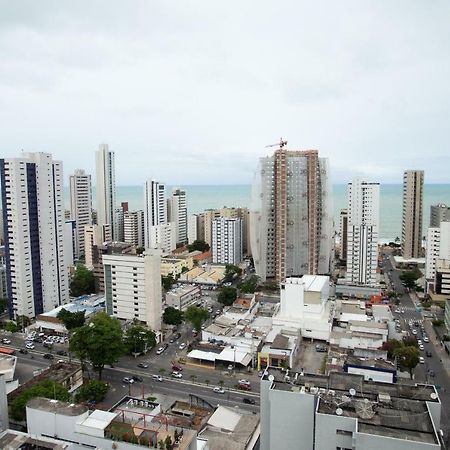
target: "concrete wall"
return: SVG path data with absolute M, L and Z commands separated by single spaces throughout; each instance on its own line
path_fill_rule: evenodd
M 355 448 L 363 450 L 429 450 L 437 450 L 441 448 L 439 444 L 429 444 L 411 441 L 412 440 L 403 440 L 382 436 L 366 434 L 357 432 L 355 435 Z
M 315 448 L 322 450 L 335 450 L 337 447 L 353 449 L 352 442 L 352 433 L 356 431 L 357 421 L 355 418 L 327 414 L 322 414 L 318 413 L 316 416 Z

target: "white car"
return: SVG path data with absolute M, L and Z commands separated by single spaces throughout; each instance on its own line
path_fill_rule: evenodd
M 422 340 L 418 339 L 417 342 L 419 346 L 422 345 Z
M 399 314 L 400 312 L 401 314 L 401 310 L 399 309 L 395 309 L 395 311 L 394 312 Z
M 225 390 L 223 388 L 219 387 L 214 387 L 213 391 L 220 394 L 224 394 L 225 392 Z
M 11 344 L 11 340 L 7 339 L 8 338 L 3 338 L 2 341 L 3 344 Z
M 162 382 L 163 382 L 163 379 L 161 375 L 155 375 L 157 374 L 153 375 L 152 374 L 152 378 L 157 381 Z
M 429 342 L 429 338 L 426 336 L 424 336 L 423 339 L 424 342 L 427 343 Z
M 419 359 L 420 364 L 424 364 L 425 362 L 425 361 L 424 357 L 420 356 Z
M 417 330 L 413 329 L 412 332 L 413 335 L 417 335 Z
M 156 352 L 157 355 L 160 355 L 164 352 L 165 348 L 163 347 L 159 347 Z
M 242 379 L 237 382 L 240 384 L 245 385 L 249 385 L 251 384 L 248 380 Z
M 419 348 L 422 352 L 424 350 L 424 346 L 423 345 L 419 345 Z
M 173 371 L 171 375 L 172 377 L 177 378 L 182 378 L 182 373 L 175 371 Z
M 133 384 L 134 383 L 134 379 L 131 377 L 126 377 L 122 379 L 123 383 L 129 384 Z
M 27 343 L 26 346 L 26 348 L 31 350 L 35 348 L 34 344 L 30 343 Z
M 182 350 L 186 347 L 186 343 L 182 343 L 179 345 L 179 349 Z

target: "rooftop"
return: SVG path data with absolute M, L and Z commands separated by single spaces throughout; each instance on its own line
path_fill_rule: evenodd
M 305 291 L 321 292 L 325 286 L 329 283 L 329 277 L 320 275 L 303 275 L 301 278 L 297 277 L 287 278 L 285 284 L 304 284 L 305 288 Z
M 430 385 L 398 383 L 394 384 L 388 384 L 371 381 L 364 381 L 363 375 L 335 372 L 331 372 L 329 376 L 302 374 L 288 371 L 286 379 L 286 372 L 279 369 L 268 368 L 262 378 L 272 382 L 272 389 L 304 393 L 318 396 L 319 400 L 317 408 L 317 413 L 357 418 L 358 422 L 358 431 L 414 441 L 437 444 L 437 438 L 428 408 L 427 403 L 440 403 L 435 387 Z
M 40 410 L 68 416 L 78 416 L 89 411 L 86 406 L 77 404 L 71 404 L 62 401 L 44 398 L 38 397 L 30 400 L 27 404 L 27 408 L 37 409 Z
M 0 433 L 0 449 L 17 450 L 24 450 L 28 449 L 43 450 L 63 450 L 69 448 L 72 444 L 45 437 L 35 438 L 25 433 L 13 430 L 7 430 L 2 434 Z

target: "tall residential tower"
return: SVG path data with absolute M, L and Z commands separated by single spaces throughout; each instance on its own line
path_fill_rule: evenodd
M 252 189 L 252 208 L 250 216 L 250 234 L 251 248 L 257 275 L 263 280 L 274 278 L 278 281 L 284 281 L 286 277 L 299 276 L 306 274 L 326 274 L 330 271 L 333 243 L 333 214 L 328 162 L 326 158 L 319 158 L 318 150 L 298 151 L 288 151 L 281 146 L 272 156 L 260 158 Z
M 5 254 L 9 317 L 14 318 L 23 314 L 30 318 L 68 302 L 69 298 L 68 276 L 64 251 L 64 207 L 62 162 L 52 160 L 52 154 L 42 153 L 24 153 L 20 158 L 0 159 L 0 165 L 3 217 L 5 228 Z
M 110 227 L 113 240 L 117 240 L 118 234 L 116 212 L 116 197 L 115 174 L 115 157 L 114 152 L 110 151 L 107 144 L 101 144 L 96 154 L 96 187 L 97 209 L 97 224 L 101 226 L 108 224 Z
M 422 242 L 422 223 L 423 201 L 423 194 L 424 172 L 420 170 L 409 170 L 404 172 L 403 185 L 403 206 L 402 229 L 402 256 L 407 259 L 410 258 L 417 258 L 421 256 Z
M 75 221 L 75 240 L 74 257 L 77 259 L 85 254 L 84 237 L 84 226 L 92 224 L 92 195 L 91 176 L 86 174 L 84 170 L 77 169 L 74 174 L 70 176 L 69 182 L 70 186 L 70 203 L 71 219 Z
M 187 208 L 186 191 L 179 188 L 174 188 L 171 196 L 168 200 L 168 212 L 169 222 L 173 222 L 175 224 L 176 240 L 176 244 L 186 244 L 188 241 L 188 229 Z
M 145 248 L 157 248 L 156 242 L 153 242 L 152 235 L 152 227 L 167 224 L 167 210 L 165 184 L 154 180 L 147 180 L 144 187 L 144 195 L 145 207 L 144 212 Z
M 379 183 L 374 183 L 368 182 L 362 178 L 357 177 L 353 179 L 352 183 L 348 183 L 348 213 L 347 236 L 347 266 L 346 281 L 351 284 L 364 285 L 372 286 L 377 284 L 376 272 L 377 268 L 378 258 L 379 214 Z

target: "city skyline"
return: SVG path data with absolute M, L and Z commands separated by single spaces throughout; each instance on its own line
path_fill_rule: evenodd
M 264 146 L 277 142 L 281 135 L 290 142 L 287 148 L 316 149 L 330 160 L 334 182 L 346 182 L 356 175 L 369 176 L 382 182 L 401 182 L 404 169 L 419 167 L 427 173 L 427 182 L 448 182 L 445 163 L 450 142 L 447 134 L 450 66 L 448 59 L 450 5 L 443 2 L 432 4 L 379 2 L 375 5 L 352 1 L 344 8 L 332 2 L 320 6 L 302 2 L 289 3 L 280 10 L 279 5 L 250 1 L 238 8 L 195 1 L 189 7 L 178 1 L 169 6 L 153 2 L 139 2 L 136 9 L 117 2 L 98 2 L 90 7 L 89 18 L 79 4 L 21 1 L 2 5 L 0 90 L 3 130 L 0 142 L 4 157 L 15 157 L 21 149 L 48 152 L 65 163 L 65 173 L 72 173 L 82 163 L 87 173 L 94 174 L 94 152 L 99 142 L 107 142 L 117 158 L 117 185 L 128 185 L 151 176 L 178 185 L 224 183 L 249 184 L 256 158 L 268 153 Z

